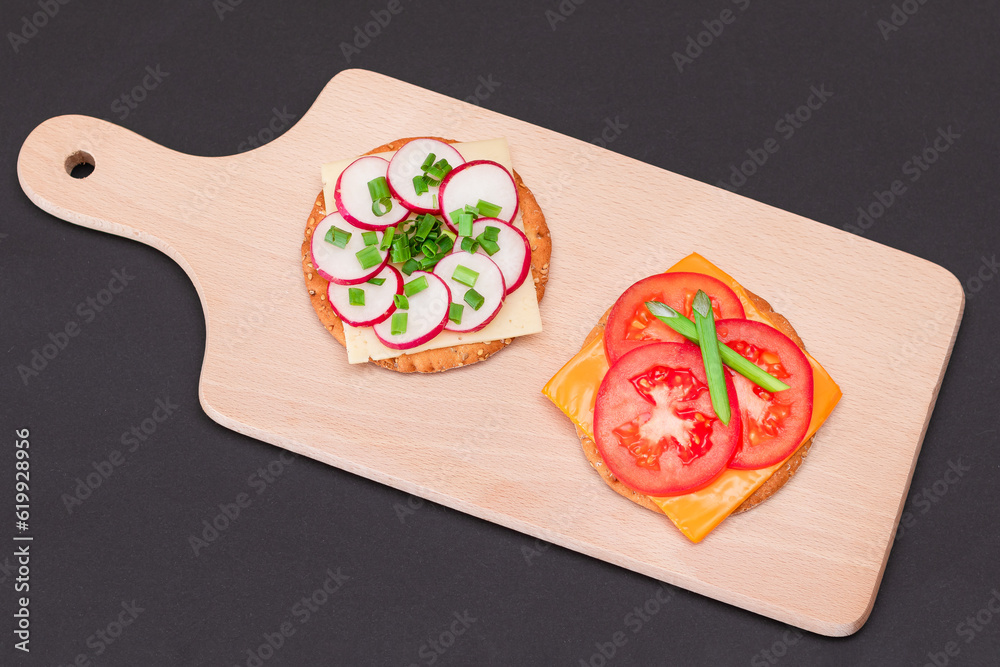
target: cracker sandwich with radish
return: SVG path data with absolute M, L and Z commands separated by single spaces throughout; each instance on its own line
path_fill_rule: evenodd
M 699 542 L 731 514 L 743 512 L 766 500 L 788 481 L 806 458 L 815 434 L 841 398 L 841 390 L 823 367 L 810 355 L 788 320 L 714 264 L 694 253 L 665 272 L 644 278 L 625 290 L 585 340 L 582 349 L 547 383 L 542 392 L 574 422 L 588 461 L 612 490 L 647 509 L 665 514 L 691 542 Z
M 359 157 L 322 165 L 323 188 L 309 217 L 302 246 L 302 265 L 311 302 L 324 327 L 346 348 L 349 363 L 371 362 L 399 372 L 435 372 L 483 361 L 521 336 L 541 332 L 539 305 L 547 281 L 551 246 L 550 234 L 535 198 L 513 169 L 506 139 L 461 143 L 434 137 L 398 139 Z

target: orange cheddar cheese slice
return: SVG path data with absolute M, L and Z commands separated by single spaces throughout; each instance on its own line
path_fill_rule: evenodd
M 651 498 L 691 542 L 699 542 L 761 486 L 785 461 L 769 467 L 753 470 L 726 469 L 708 486 L 685 495 Z M 603 335 L 598 335 L 563 366 L 543 388 L 543 393 L 589 436 L 593 439 L 593 418 L 597 392 L 609 366 L 604 353 Z M 826 420 L 842 396 L 841 390 L 822 366 L 806 351 L 807 357 L 813 369 L 814 393 L 812 418 L 803 443 L 811 437 Z M 747 318 L 776 326 L 767 316 L 753 305 L 746 291 L 737 281 L 700 255 L 693 253 L 676 264 L 666 272 L 697 272 L 717 278 L 733 289 L 742 302 Z

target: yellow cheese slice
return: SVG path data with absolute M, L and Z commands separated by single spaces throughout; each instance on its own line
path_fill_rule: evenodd
M 479 331 L 468 333 L 442 332 L 426 344 L 404 351 L 411 353 L 463 344 L 487 342 L 542 332 L 542 325 L 534 285 L 530 275 L 516 291 L 507 296 L 500 311 L 488 325 Z M 352 327 L 345 324 L 344 328 L 349 363 L 358 363 L 395 357 L 402 353 L 384 346 L 375 335 L 372 327 Z M 497 162 L 513 173 L 509 148 L 505 138 L 453 144 L 467 161 L 484 159 Z M 351 159 L 324 164 L 322 168 L 324 195 L 329 211 L 333 208 L 335 184 L 344 169 L 355 160 Z M 524 232 L 520 211 L 513 221 L 513 225 Z M 389 160 L 394 151 L 374 154 Z
M 692 542 L 699 542 L 751 495 L 782 465 L 784 461 L 771 467 L 754 470 L 726 469 L 711 485 L 694 492 L 678 496 L 650 497 Z M 543 393 L 589 436 L 593 439 L 593 414 L 597 391 L 609 367 L 604 352 L 603 335 L 599 335 L 584 347 L 544 386 Z M 841 397 L 841 390 L 821 365 L 811 355 L 805 353 L 813 369 L 814 397 L 812 419 L 803 443 L 816 432 L 830 414 Z M 733 289 L 743 304 L 747 318 L 775 326 L 773 322 L 750 301 L 746 291 L 737 281 L 700 255 L 692 254 L 671 267 L 667 272 L 697 272 L 717 278 Z

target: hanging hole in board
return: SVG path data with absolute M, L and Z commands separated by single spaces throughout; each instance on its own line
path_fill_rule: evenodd
M 78 150 L 69 156 L 65 162 L 65 167 L 68 174 L 74 178 L 81 179 L 88 177 L 95 170 L 95 161 L 92 155 L 84 151 Z

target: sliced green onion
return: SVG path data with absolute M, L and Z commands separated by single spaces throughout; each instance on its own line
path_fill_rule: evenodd
M 429 153 L 423 162 L 421 166 L 421 170 L 425 171 L 433 165 L 436 157 L 434 153 Z
M 458 222 L 458 216 L 466 211 L 463 209 L 458 209 L 451 212 L 448 217 L 453 221 Z
M 418 175 L 418 176 L 413 177 L 412 181 L 416 195 L 422 195 L 428 191 L 428 184 L 426 180 L 423 176 Z
M 475 239 L 478 241 L 484 251 L 491 256 L 500 250 L 499 244 L 486 238 L 482 234 Z
M 433 166 L 437 169 L 443 172 L 444 175 L 447 175 L 453 168 L 449 163 L 446 158 L 442 158 L 436 161 Z
M 433 215 L 425 214 L 419 218 L 420 221 L 417 227 L 415 237 L 418 241 L 423 242 L 427 238 L 437 221 L 437 220 Z
M 434 241 L 428 240 L 421 247 L 421 251 L 425 256 L 429 257 L 434 256 L 438 254 L 438 245 Z
M 371 198 L 373 202 L 379 200 L 387 198 L 391 196 L 387 182 L 386 177 L 380 176 L 368 182 L 368 187 Z
M 474 289 L 469 289 L 464 296 L 464 301 L 471 306 L 474 310 L 478 311 L 480 307 L 484 304 L 485 298 Z
M 412 258 L 408 258 L 404 264 L 401 270 L 408 276 L 420 268 L 420 264 L 417 259 Z
M 446 254 L 452 250 L 454 246 L 454 239 L 449 233 L 442 233 L 437 240 L 438 254 Z
M 464 309 L 464 305 L 452 302 L 449 306 L 449 320 L 457 324 L 461 324 L 462 316 Z
M 379 246 L 379 251 L 388 251 L 392 245 L 393 241 L 395 237 L 396 227 L 388 227 L 384 232 L 383 238 Z
M 363 289 L 352 287 L 348 289 L 349 304 L 353 306 L 365 306 L 365 293 Z
M 325 241 L 330 243 L 340 248 L 345 248 L 353 234 L 332 225 L 326 234 Z
M 457 217 L 458 236 L 462 236 L 471 237 L 473 233 L 473 228 L 474 218 L 470 213 L 462 212 Z
M 474 238 L 470 237 L 463 237 L 461 244 L 461 249 L 470 253 L 475 253 L 479 246 L 479 244 Z
M 471 288 L 474 287 L 479 276 L 479 273 L 463 265 L 457 265 L 453 273 L 452 279 Z
M 708 383 L 710 395 L 714 411 L 723 424 L 728 424 L 731 417 L 731 411 L 725 377 L 720 355 L 713 310 L 710 298 L 703 290 L 698 290 L 694 299 L 692 309 Z
M 392 317 L 391 322 L 391 335 L 401 335 L 406 332 L 407 324 L 407 313 L 395 312 Z
M 790 389 L 788 385 L 768 373 L 723 343 L 719 342 L 718 346 L 722 362 L 729 367 L 764 389 L 772 393 Z M 697 330 L 694 323 L 672 308 L 660 302 L 650 301 L 645 304 L 647 308 L 653 315 L 679 333 L 693 342 L 699 342 Z
M 500 229 L 494 226 L 487 226 L 484 231 L 483 234 L 488 241 L 497 242 L 498 240 Z M 489 217 L 495 217 L 494 215 Z
M 449 237 L 453 242 L 458 236 L 443 224 L 440 228 L 440 235 Z
M 436 255 L 434 256 L 426 256 L 419 261 L 420 269 L 426 271 L 431 270 L 438 262 L 443 257 L 440 255 Z
M 377 286 L 381 286 L 386 282 L 386 278 L 373 278 L 369 280 L 366 282 Z
M 431 165 L 421 168 L 424 172 L 425 176 L 440 182 L 452 169 L 452 168 L 446 159 L 442 158 Z
M 502 209 L 501 207 L 489 202 L 479 199 L 476 206 L 483 218 L 484 217 L 496 218 L 500 213 Z
M 412 255 L 405 236 L 399 236 L 392 242 L 392 248 L 391 259 L 393 263 L 401 263 L 406 262 L 411 259 Z
M 476 218 L 483 217 L 478 208 L 467 204 L 464 208 L 464 212 L 472 214 Z
M 362 250 L 357 252 L 356 256 L 363 269 L 368 269 L 379 265 L 382 261 L 382 255 L 376 246 L 367 246 Z
M 372 212 L 376 217 L 380 217 L 389 212 L 392 208 L 392 202 L 390 197 L 384 197 L 372 202 Z
M 436 209 L 439 208 L 437 196 L 435 193 L 433 196 L 432 194 L 432 208 Z
M 362 233 L 362 237 L 366 246 L 372 246 L 378 244 L 378 238 L 376 232 L 372 231 L 367 231 Z
M 412 296 L 420 292 L 429 287 L 426 276 L 423 275 L 415 279 L 404 285 L 404 294 L 407 296 Z
M 396 294 L 393 296 L 393 300 L 396 307 L 400 309 L 408 309 L 409 306 L 407 296 L 404 294 Z

